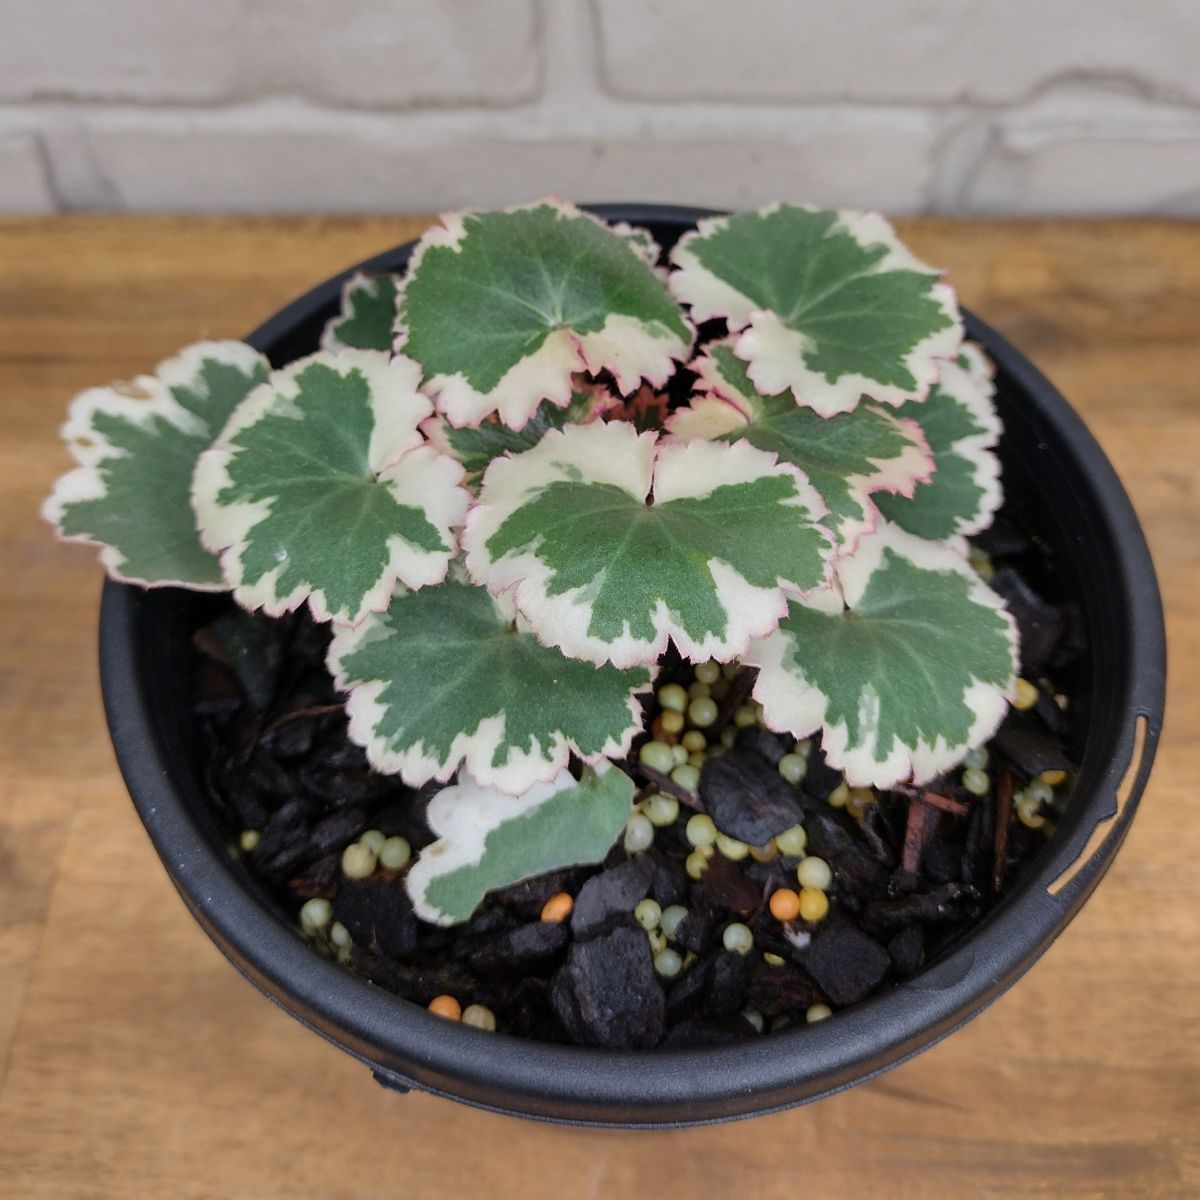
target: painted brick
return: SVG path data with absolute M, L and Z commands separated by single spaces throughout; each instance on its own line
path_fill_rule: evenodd
M 919 115 L 855 111 L 844 114 L 820 112 L 792 115 L 779 129 L 734 131 L 734 122 L 704 132 L 677 125 L 593 136 L 523 131 L 517 118 L 489 127 L 474 119 L 356 117 L 352 120 L 281 112 L 142 117 L 131 113 L 91 121 L 89 143 L 101 171 L 132 209 L 256 211 L 411 212 L 506 203 L 555 192 L 583 201 L 638 200 L 744 207 L 781 198 L 825 204 L 879 206 L 893 213 L 911 211 L 923 205 L 936 131 L 933 121 Z
M 956 201 L 961 211 L 983 214 L 1115 214 L 1135 212 L 1180 215 L 1200 215 L 1200 113 L 1151 104 L 1130 96 L 1106 95 L 1075 87 L 998 118 L 984 153 Z
M 1200 50 L 1200 4 L 1195 0 L 1090 0 L 1086 3 L 1048 3 L 1044 0 L 814 0 L 758 0 L 754 3 L 694 5 L 678 0 L 594 0 L 593 9 L 602 48 L 602 77 L 613 93 L 625 98 L 659 101 L 958 102 L 963 100 L 1012 101 L 1056 76 L 1138 78 L 1165 92 L 1200 98 L 1197 55 Z
M 386 6 L 366 0 L 163 0 L 0 0 L 0 100 L 83 99 L 209 103 L 276 95 L 295 95 L 334 104 L 387 107 L 478 103 L 510 104 L 532 97 L 540 79 L 537 55 L 538 14 L 534 0 L 392 0 Z
M 58 207 L 37 142 L 36 135 L 28 132 L 0 132 L 0 211 L 12 213 L 32 213 L 53 211 Z
M 1200 127 L 1190 134 L 1179 132 L 1147 137 L 1114 133 L 1057 133 L 1022 142 L 1005 141 L 982 163 L 960 202 L 960 212 L 985 215 L 1118 215 L 1132 213 L 1200 217 Z

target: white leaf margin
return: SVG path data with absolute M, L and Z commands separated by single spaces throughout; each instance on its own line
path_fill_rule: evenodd
M 788 328 L 774 312 L 757 308 L 754 302 L 701 264 L 693 244 L 727 228 L 734 215 L 702 219 L 695 230 L 684 235 L 670 253 L 675 268 L 668 283 L 674 297 L 690 306 L 693 322 L 724 317 L 731 333 L 739 334 L 734 353 L 747 362 L 750 379 L 764 396 L 791 390 L 798 404 L 809 405 L 825 417 L 854 409 L 864 395 L 877 402 L 893 406 L 924 398 L 938 378 L 939 360 L 953 357 L 963 342 L 963 325 L 954 290 L 943 282 L 932 283 L 929 295 L 952 324 L 921 339 L 903 358 L 904 367 L 916 381 L 915 390 L 884 383 L 856 373 L 845 374 L 831 384 L 822 373 L 809 370 L 803 360 L 812 343 L 805 335 Z M 908 269 L 936 278 L 943 273 L 919 260 L 901 241 L 890 224 L 880 213 L 836 209 L 837 217 L 829 232 L 845 232 L 861 246 L 884 245 L 887 253 L 869 271 L 869 275 Z M 756 211 L 766 217 L 785 206 L 777 202 Z M 794 206 L 809 212 L 830 211 L 811 206 Z
M 667 267 L 659 265 L 662 252 L 660 246 L 648 228 L 625 221 L 618 221 L 610 224 L 603 222 L 611 231 L 625 238 L 665 285 L 669 272 Z
M 202 543 L 219 557 L 226 581 L 241 607 L 277 618 L 307 602 L 315 621 L 356 625 L 370 613 L 385 609 L 398 582 L 413 589 L 442 582 L 459 547 L 455 531 L 463 524 L 471 496 L 462 485 L 463 467 L 426 444 L 417 426 L 432 412 L 432 402 L 417 390 L 421 373 L 418 364 L 402 356 L 392 357 L 381 350 L 318 351 L 274 372 L 242 401 L 211 448 L 201 455 L 192 481 L 192 499 Z M 367 381 L 375 420 L 368 452 L 369 464 L 399 504 L 419 508 L 449 548 L 442 552 L 423 552 L 398 536 L 388 540 L 389 561 L 376 583 L 366 592 L 358 610 L 351 615 L 334 613 L 323 590 L 301 584 L 281 596 L 276 589 L 279 570 L 269 572 L 252 584 L 244 583 L 242 560 L 251 531 L 271 513 L 272 501 L 221 503 L 216 498 L 231 482 L 228 468 L 238 452 L 231 446 L 232 439 L 267 416 L 282 412 L 298 395 L 300 374 L 318 363 L 344 376 L 358 370 Z
M 201 384 L 203 364 L 208 360 L 231 366 L 249 376 L 258 368 L 271 369 L 267 358 L 246 343 L 233 340 L 207 340 L 188 345 L 158 364 L 153 375 L 139 375 L 130 380 L 84 390 L 71 401 L 60 435 L 79 467 L 60 477 L 41 508 L 42 518 L 53 525 L 60 540 L 100 547 L 99 558 L 110 578 L 146 588 L 175 587 L 214 593 L 228 590 L 224 583 L 201 584 L 185 580 L 148 580 L 123 572 L 125 557 L 116 547 L 85 536 L 64 534 L 61 526 L 66 508 L 77 503 L 104 499 L 108 495 L 102 472 L 106 461 L 126 456 L 126 452 L 113 446 L 95 427 L 95 415 L 102 413 L 145 428 L 157 416 L 189 435 L 202 435 L 210 432 L 201 420 L 178 403 L 170 391 L 174 387 L 196 388 Z
M 624 407 L 623 401 L 603 382 L 590 380 L 582 375 L 575 375 L 572 387 L 572 400 L 578 393 L 583 393 L 589 397 L 589 406 L 584 414 L 571 424 L 588 424 L 598 420 L 606 419 Z M 442 414 L 435 412 L 420 423 L 420 430 L 430 445 L 440 453 L 459 461 L 459 455 L 452 442 L 447 429 L 477 429 L 488 420 L 472 426 L 455 426 Z M 502 451 L 501 455 L 512 455 L 513 451 Z
M 980 344 L 972 341 L 964 341 L 957 354 L 958 363 L 980 386 L 986 388 L 989 398 L 994 397 L 996 368 L 994 363 Z
M 454 920 L 426 901 L 427 892 L 434 880 L 459 869 L 480 866 L 486 851 L 487 838 L 495 830 L 511 821 L 523 818 L 562 792 L 580 786 L 569 771 L 564 769 L 550 779 L 536 784 L 519 795 L 511 795 L 468 778 L 441 790 L 428 804 L 426 819 L 437 840 L 421 851 L 405 878 L 405 887 L 417 916 L 429 923 L 445 926 L 455 924 Z M 608 763 L 600 763 L 592 768 L 598 778 L 617 768 Z
M 954 535 L 948 540 L 964 555 L 970 551 L 965 538 L 983 531 L 990 526 L 1003 501 L 1000 460 L 994 449 L 1002 433 L 1002 425 L 994 403 L 995 385 L 991 374 L 984 374 L 983 363 L 972 355 L 966 368 L 953 361 L 943 362 L 938 386 L 967 411 L 982 432 L 957 439 L 947 450 L 971 462 L 973 469 L 972 480 L 982 493 L 976 511 L 969 516 L 956 518 Z M 936 472 L 931 480 L 936 485 Z
M 571 657 L 626 668 L 659 658 L 671 640 L 689 661 L 727 660 L 741 655 L 753 639 L 772 631 L 787 612 L 787 597 L 810 594 L 793 581 L 778 579 L 775 588 L 757 588 L 718 558 L 708 560 L 718 600 L 728 619 L 725 637 L 710 633 L 697 642 L 676 621 L 664 597 L 649 618 L 656 634 L 653 639 L 636 638 L 628 628 L 612 643 L 588 633 L 592 612 L 587 596 L 596 584 L 551 596 L 547 593 L 553 572 L 537 555 L 536 546 L 492 559 L 485 545 L 507 518 L 556 480 L 582 479 L 591 484 L 609 483 L 642 502 L 653 491 L 656 503 L 706 496 L 722 485 L 748 482 L 773 473 L 791 478 L 797 493 L 784 502 L 815 523 L 828 509 L 803 472 L 746 443 L 681 442 L 649 432 L 640 434 L 626 421 L 551 430 L 533 450 L 512 458 L 495 460 L 485 474 L 478 503 L 468 515 L 462 539 L 470 578 L 494 594 L 512 589 L 515 603 L 540 639 Z M 828 582 L 832 549 L 827 539 L 822 553 Z
M 435 399 L 438 410 L 456 427 L 476 426 L 494 411 L 513 430 L 524 428 L 544 400 L 565 408 L 572 395 L 571 375 L 582 372 L 596 374 L 607 368 L 612 374 L 622 395 L 635 390 L 644 381 L 661 388 L 689 355 L 695 334 L 693 324 L 682 311 L 679 318 L 691 336 L 683 343 L 664 329 L 663 336 L 654 336 L 641 321 L 624 314 L 611 314 L 600 330 L 583 336 L 565 328 L 549 332 L 539 349 L 511 367 L 490 392 L 482 393 L 473 387 L 462 372 L 435 375 L 423 382 L 423 390 Z M 426 253 L 435 246 L 458 251 L 468 235 L 467 217 L 498 211 L 507 214 L 549 207 L 563 220 L 585 218 L 619 237 L 635 257 L 665 283 L 661 272 L 650 263 L 641 236 L 649 233 L 632 226 L 615 229 L 600 218 L 554 196 L 495 210 L 466 209 L 444 214 L 422 237 L 410 258 L 407 272 L 397 286 L 397 316 L 394 349 L 403 354 L 409 334 L 402 317 L 407 288 L 417 275 Z
M 975 679 L 963 692 L 963 703 L 975 714 L 967 739 L 960 745 L 947 743 L 940 733 L 931 743 L 919 738 L 915 746 L 896 745 L 881 762 L 864 745 L 850 746 L 846 723 L 826 724 L 827 695 L 795 672 L 791 664 L 794 640 L 784 628 L 751 644 L 745 660 L 759 669 L 752 696 L 762 705 L 766 725 L 775 731 L 784 730 L 799 738 L 822 732 L 822 747 L 829 765 L 843 772 L 850 786 L 888 788 L 909 779 L 918 787 L 959 764 L 969 750 L 985 744 L 1002 723 L 1015 692 L 1018 642 L 1015 622 L 998 595 L 985 585 L 960 554 L 946 545 L 919 538 L 886 521 L 860 540 L 856 553 L 837 562 L 835 587 L 803 601 L 810 607 L 833 615 L 857 605 L 888 549 L 921 569 L 961 575 L 969 584 L 969 601 L 1000 614 L 1007 627 L 1013 669 L 1002 687 Z M 870 710 L 870 697 L 864 695 L 860 703 Z
M 881 415 L 903 429 L 913 444 L 900 455 L 890 459 L 869 459 L 877 468 L 872 475 L 855 474 L 843 477 L 865 514 L 862 521 L 844 520 L 839 527 L 839 541 L 835 551 L 839 557 L 853 552 L 859 538 L 875 529 L 882 518 L 877 507 L 870 498 L 875 491 L 895 494 L 911 499 L 919 484 L 927 482 L 933 477 L 934 455 L 918 422 L 910 418 L 903 418 L 881 406 L 874 406 Z M 747 396 L 724 375 L 716 358 L 707 351 L 689 366 L 698 373 L 701 390 L 691 398 L 688 405 L 675 410 L 667 420 L 668 434 L 682 440 L 701 438 L 712 440 L 748 427 L 757 417 L 760 406 L 756 397 Z
M 622 739 L 609 739 L 596 755 L 584 755 L 576 743 L 558 730 L 544 747 L 536 738 L 532 752 L 510 745 L 506 759 L 499 767 L 492 764 L 497 750 L 505 743 L 506 711 L 484 718 L 473 730 L 462 729 L 443 758 L 426 751 L 421 741 L 398 751 L 376 733 L 389 708 L 379 700 L 389 681 L 352 679 L 344 667 L 345 660 L 363 645 L 386 635 L 381 614 L 371 614 L 357 626 L 336 626 L 327 655 L 327 666 L 339 691 L 349 694 L 346 704 L 350 740 L 363 747 L 372 766 L 383 774 L 398 774 L 409 785 L 417 788 L 430 781 L 445 782 L 461 768 L 481 786 L 493 788 L 507 795 L 518 795 L 564 771 L 572 753 L 591 766 L 611 758 L 624 758 L 644 725 L 643 712 L 637 698 L 651 690 L 657 673 L 656 664 L 646 664 L 647 681 L 630 689 L 627 699 L 630 722 Z M 489 596 L 503 625 L 516 621 L 519 631 L 532 634 L 532 629 L 518 611 L 510 593 Z
M 392 282 L 398 291 L 400 280 L 396 274 L 386 272 L 369 274 L 358 270 L 343 284 L 339 312 L 327 321 L 322 332 L 319 344 L 320 350 L 332 352 L 349 351 L 356 349 L 342 342 L 337 336 L 336 327 L 345 321 L 354 319 L 358 314 L 359 297 L 365 294 L 377 299 L 380 284 L 385 280 Z

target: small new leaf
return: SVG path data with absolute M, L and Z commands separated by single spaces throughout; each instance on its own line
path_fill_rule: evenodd
M 112 578 L 145 586 L 180 586 L 202 591 L 225 589 L 218 560 L 201 545 L 189 496 L 192 473 L 199 455 L 210 446 L 237 404 L 268 375 L 269 363 L 245 343 L 230 341 L 195 343 L 159 365 L 155 375 L 83 392 L 73 401 L 62 434 L 80 467 L 60 479 L 42 512 L 64 538 L 102 546 L 101 559 Z
M 760 668 L 754 691 L 769 727 L 805 737 L 821 729 L 828 764 L 843 771 L 852 786 L 890 787 L 909 778 L 919 785 L 949 769 L 994 733 L 1004 715 L 1015 681 L 1017 643 L 1014 624 L 1001 603 L 954 550 L 917 538 L 885 523 L 860 539 L 856 553 L 837 562 L 837 588 L 793 604 L 775 634 L 752 644 L 746 659 Z
M 796 469 L 747 444 L 675 443 L 620 421 L 550 431 L 532 451 L 491 464 L 463 536 L 470 576 L 496 593 L 515 586 L 515 602 L 539 638 L 570 656 L 623 667 L 654 660 L 672 638 L 683 655 L 692 660 L 727 659 L 741 653 L 749 638 L 770 632 L 786 610 L 785 594 L 802 595 L 825 584 L 830 541 L 817 522 L 826 510 L 814 490 Z
M 240 605 L 276 616 L 307 601 L 315 618 L 353 623 L 386 607 L 397 581 L 414 588 L 441 581 L 456 550 L 455 529 L 463 519 L 470 495 L 459 485 L 463 468 L 424 444 L 417 424 L 430 413 L 430 401 L 416 391 L 420 370 L 411 362 L 374 351 L 320 352 L 274 373 L 238 407 L 215 445 L 200 458 L 193 482 L 193 498 L 203 543 L 220 555 L 223 569 Z
M 510 428 L 494 417 L 487 418 L 477 426 L 457 428 L 443 417 L 435 414 L 422 423 L 421 429 L 434 448 L 460 462 L 466 471 L 468 485 L 476 486 L 491 461 L 503 454 L 520 454 L 536 445 L 549 429 L 560 429 L 569 424 L 586 424 L 620 403 L 599 384 L 578 385 L 565 408 L 546 400 L 538 407 L 533 417 L 519 430 Z
M 692 328 L 649 263 L 640 237 L 619 234 L 571 205 L 549 200 L 504 211 L 451 215 L 421 239 L 400 292 L 396 346 L 421 364 L 426 389 L 437 397 L 439 409 L 456 426 L 476 425 L 494 411 L 507 426 L 518 429 L 531 419 L 543 401 L 565 406 L 571 398 L 573 373 L 610 370 L 622 394 L 633 391 L 643 379 L 662 385 L 691 346 Z
M 468 779 L 440 791 L 428 805 L 427 820 L 439 839 L 424 849 L 406 877 L 406 887 L 417 916 L 443 927 L 467 921 L 488 892 L 563 867 L 601 862 L 629 818 L 634 787 L 627 775 L 605 763 L 585 772 L 578 784 L 565 769 L 550 782 L 538 784 L 516 798 Z
M 321 339 L 321 348 L 330 351 L 354 349 L 391 351 L 396 317 L 398 277 L 391 275 L 370 275 L 356 273 L 344 284 L 340 314 L 327 323 Z
M 693 321 L 724 317 L 731 331 L 741 331 L 735 343 L 736 354 L 748 363 L 749 377 L 764 396 L 791 390 L 797 402 L 827 416 L 854 409 L 863 396 L 892 406 L 923 397 L 937 377 L 937 360 L 955 355 L 963 334 L 953 292 L 903 246 L 888 223 L 878 215 L 777 205 L 762 210 L 700 221 L 697 230 L 684 236 L 671 254 L 678 269 L 669 277 L 672 294 L 691 306 Z
M 934 455 L 933 478 L 918 485 L 910 496 L 880 496 L 876 503 L 887 519 L 916 535 L 936 541 L 977 533 L 989 526 L 1002 500 L 999 461 L 992 449 L 1000 436 L 1000 423 L 993 404 L 994 386 L 973 357 L 943 364 L 941 377 L 924 402 L 904 404 L 896 415 L 920 425 Z
M 431 779 L 447 780 L 461 763 L 480 784 L 518 795 L 564 768 L 572 751 L 588 762 L 625 754 L 643 719 L 635 694 L 649 688 L 653 675 L 645 666 L 624 670 L 572 660 L 541 644 L 523 626 L 507 596 L 494 601 L 487 591 L 451 577 L 444 585 L 396 595 L 385 613 L 370 616 L 356 628 L 337 630 L 329 651 L 329 666 L 340 688 L 349 692 L 350 737 L 366 748 L 371 763 L 382 772 L 398 772 L 415 787 Z
M 736 357 L 729 342 L 713 344 L 694 367 L 710 393 L 694 399 L 690 408 L 678 409 L 668 421 L 668 431 L 680 438 L 701 437 L 725 441 L 745 441 L 802 470 L 830 509 L 824 521 L 834 534 L 841 552 L 850 551 L 859 535 L 873 527 L 878 517 L 870 495 L 881 492 L 911 495 L 918 482 L 929 478 L 932 459 L 918 424 L 901 419 L 875 404 L 862 404 L 852 411 L 824 418 L 811 409 L 797 406 L 789 392 L 765 397 L 752 385 L 745 362 Z

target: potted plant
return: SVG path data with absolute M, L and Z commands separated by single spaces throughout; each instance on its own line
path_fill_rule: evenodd
M 116 745 L 142 813 L 192 907 L 245 971 L 388 1078 L 539 1116 L 656 1123 L 734 1115 L 817 1095 L 900 1058 L 978 1010 L 1044 948 L 1099 876 L 1095 867 L 1048 906 L 1046 892 L 1001 898 L 1024 857 L 1062 877 L 1112 800 L 1104 791 L 1132 755 L 1132 713 L 1152 722 L 1135 778 L 1143 784 L 1161 710 L 1161 619 L 1137 526 L 1094 444 L 1055 411 L 1037 418 L 1074 436 L 1063 478 L 1083 472 L 1118 546 L 1123 615 L 1139 617 L 1109 670 L 1091 620 L 1092 662 L 1070 670 L 1060 650 L 1069 614 L 1039 597 L 1019 571 L 989 588 L 990 560 L 966 540 L 986 530 L 1002 501 L 990 349 L 1013 388 L 1048 391 L 989 330 L 967 340 L 952 291 L 877 216 L 786 207 L 694 220 L 652 211 L 653 229 L 546 200 L 511 210 L 448 216 L 413 249 L 406 268 L 350 275 L 336 316 L 326 287 L 244 343 L 199 343 L 132 384 L 82 394 L 63 432 L 81 466 L 61 481 L 46 509 L 64 536 L 98 543 L 113 578 L 163 592 L 110 591 L 106 619 L 106 695 Z M 197 625 L 218 683 L 218 753 L 199 764 L 191 702 L 162 701 L 193 675 L 187 636 Z M 213 773 L 229 812 L 264 812 L 240 829 L 241 867 L 214 858 L 213 802 L 199 784 Z M 606 1048 L 605 1054 L 464 1032 L 365 985 L 360 975 L 474 1025 L 505 1030 Z M 292 900 L 289 916 L 324 958 L 301 947 L 243 875 L 248 865 Z M 254 776 L 286 730 L 300 739 L 281 760 L 306 763 L 317 739 L 326 772 Z M 543 974 L 531 989 L 478 982 L 524 946 Z M 222 591 L 273 621 L 201 613 L 182 591 Z M 661 1045 L 662 1068 L 629 1095 L 630 1050 Z M 933 864 L 937 825 L 970 864 L 966 883 Z M 1022 919 L 1027 929 L 981 975 L 972 958 L 989 930 L 1011 943 Z M 1028 716 L 989 767 L 987 745 L 1013 707 Z M 1061 545 L 1071 512 L 1028 520 L 1027 532 Z M 1070 693 L 1092 710 L 1070 744 L 1058 707 Z M 363 747 L 372 783 L 336 773 Z M 892 1004 L 893 1025 L 866 1036 L 872 1006 Z M 300 665 L 265 679 L 261 664 L 286 652 Z M 309 668 L 314 645 L 328 663 L 327 696 Z M 999 900 L 979 935 L 956 935 Z M 1037 512 L 1036 485 L 1013 513 Z M 666 262 L 653 234 L 677 240 Z M 178 794 L 163 816 L 163 777 Z M 1126 686 L 1094 691 L 1106 671 Z

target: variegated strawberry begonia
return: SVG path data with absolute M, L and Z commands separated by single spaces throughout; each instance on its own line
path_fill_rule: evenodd
M 953 767 L 996 731 L 1015 683 L 1014 621 L 968 565 L 966 537 L 987 528 L 1001 501 L 991 366 L 980 348 L 965 342 L 954 295 L 938 272 L 913 256 L 879 215 L 781 205 L 701 222 L 664 257 L 648 230 L 612 225 L 554 198 L 502 211 L 450 214 L 420 240 L 401 275 L 351 275 L 318 352 L 274 371 L 249 345 L 202 341 L 135 381 L 82 393 L 63 432 L 80 466 L 61 480 L 43 510 L 64 537 L 96 543 L 110 575 L 125 582 L 230 591 L 241 606 L 275 616 L 301 605 L 333 627 L 328 666 L 348 698 L 349 732 L 377 768 L 413 784 L 450 781 L 429 810 L 438 839 L 410 871 L 409 890 L 420 915 L 445 924 L 466 919 L 487 890 L 557 866 L 600 860 L 629 819 L 633 785 L 622 766 L 644 728 L 643 704 L 668 645 L 691 662 L 739 660 L 758 668 L 754 691 L 768 728 L 801 737 L 820 733 L 825 759 L 855 785 L 923 784 Z

